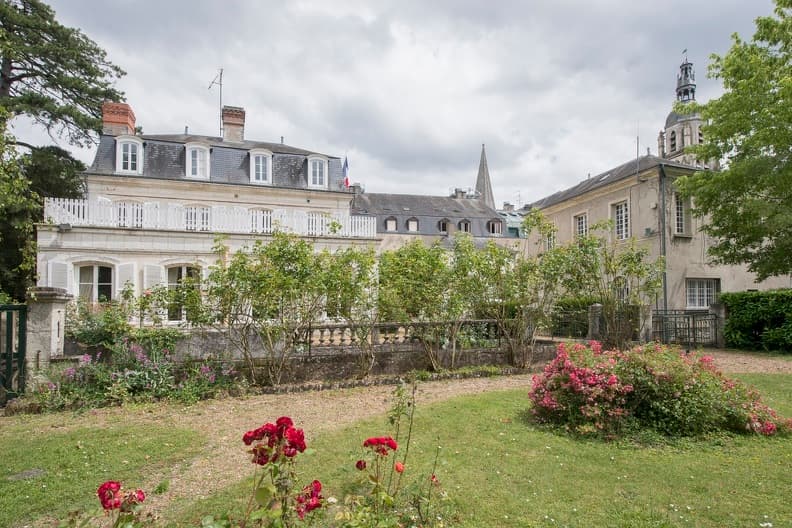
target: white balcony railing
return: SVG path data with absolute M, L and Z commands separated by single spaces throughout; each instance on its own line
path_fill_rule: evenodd
M 69 224 L 73 226 L 90 226 L 229 233 L 270 233 L 279 230 L 307 236 L 376 237 L 376 217 L 311 212 L 289 209 L 260 209 L 235 206 L 203 206 L 153 202 L 142 203 L 97 199 L 81 200 L 46 198 L 45 203 L 45 219 L 56 224 Z

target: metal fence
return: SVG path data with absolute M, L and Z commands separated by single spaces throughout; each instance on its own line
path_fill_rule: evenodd
M 716 346 L 718 331 L 718 318 L 716 314 L 700 311 L 668 310 L 655 310 L 653 314 L 652 321 L 653 339 L 667 344 L 676 344 L 691 349 L 701 346 Z
M 25 386 L 25 358 L 26 336 L 27 305 L 0 305 L 0 405 L 24 392 Z

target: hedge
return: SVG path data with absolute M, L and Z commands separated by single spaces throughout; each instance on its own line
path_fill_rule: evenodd
M 792 354 L 792 288 L 764 291 L 722 293 L 719 298 L 725 305 L 727 312 L 724 335 L 727 346 L 736 348 L 754 350 L 772 350 Z

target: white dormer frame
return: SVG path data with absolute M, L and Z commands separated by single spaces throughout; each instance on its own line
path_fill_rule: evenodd
M 273 183 L 272 172 L 272 162 L 273 156 L 272 152 L 266 149 L 252 149 L 249 154 L 250 156 L 250 166 L 249 171 L 250 183 L 260 185 L 270 185 Z M 263 180 L 260 173 L 256 169 L 263 167 L 265 172 Z M 259 161 L 263 162 L 262 166 Z
M 307 175 L 307 182 L 309 188 L 327 189 L 329 186 L 329 176 L 328 172 L 329 166 L 329 162 L 328 158 L 316 155 L 308 156 Z
M 121 135 L 116 138 L 116 153 L 115 157 L 116 165 L 115 169 L 118 174 L 126 174 L 139 175 L 143 173 L 144 147 L 142 139 L 136 136 L 128 135 Z
M 210 148 L 206 143 L 193 142 L 185 143 L 185 175 L 187 179 L 210 180 Z

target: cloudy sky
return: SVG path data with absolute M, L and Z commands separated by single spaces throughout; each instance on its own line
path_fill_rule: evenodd
M 719 95 L 720 82 L 705 78 L 709 54 L 727 52 L 733 31 L 748 39 L 753 34 L 755 17 L 772 13 L 772 0 L 666 0 L 657 3 L 632 0 L 409 0 L 386 2 L 359 0 L 238 1 L 198 0 L 49 0 L 62 24 L 79 28 L 107 51 L 110 59 L 128 73 L 118 82 L 145 133 L 181 133 L 187 124 L 193 134 L 219 134 L 219 92 L 206 88 L 223 67 L 223 103 L 246 108 L 246 138 L 267 141 L 284 141 L 291 145 L 349 159 L 351 180 L 362 182 L 368 192 L 447 194 L 451 188 L 474 186 L 482 142 L 486 147 L 496 202 L 529 203 L 634 158 L 639 135 L 641 154 L 657 151 L 657 135 L 674 100 L 675 77 L 685 48 L 697 71 L 698 101 Z M 26 139 L 50 140 L 19 122 L 15 133 Z M 93 159 L 92 150 L 74 152 L 87 163 Z

